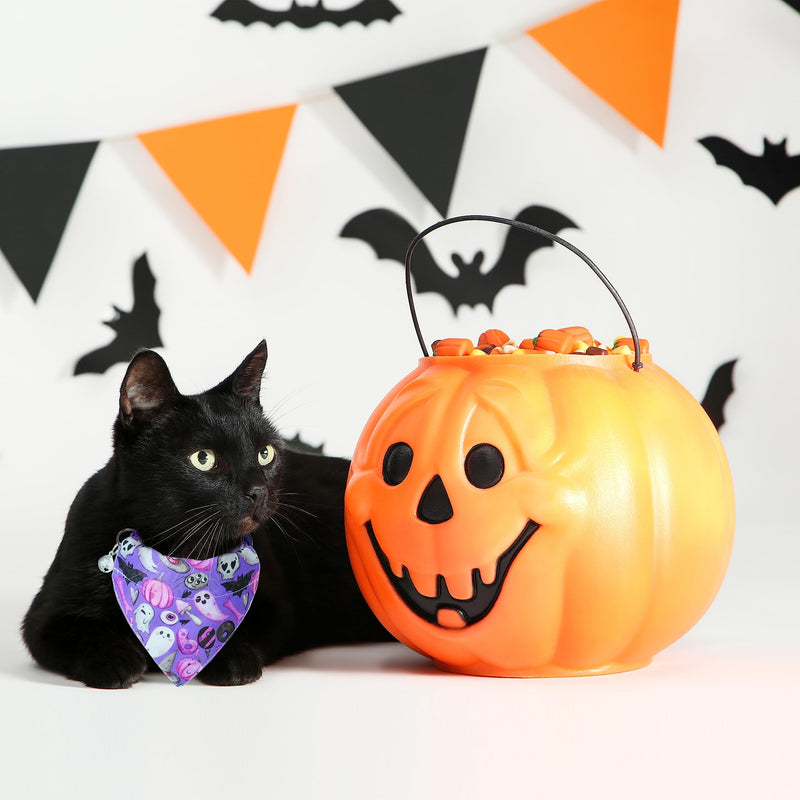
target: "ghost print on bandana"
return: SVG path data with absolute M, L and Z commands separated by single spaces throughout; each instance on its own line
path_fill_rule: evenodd
M 258 558 L 249 537 L 233 552 L 203 560 L 178 558 L 164 555 L 143 544 L 137 531 L 123 531 L 126 535 L 112 553 L 100 559 L 99 566 L 102 571 L 111 571 L 115 596 L 130 627 L 159 668 L 177 686 L 181 686 L 197 675 L 217 654 L 233 634 L 250 608 L 257 588 L 260 570 Z

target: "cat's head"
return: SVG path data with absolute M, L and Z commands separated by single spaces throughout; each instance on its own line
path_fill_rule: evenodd
M 230 376 L 209 391 L 193 395 L 180 394 L 163 359 L 154 351 L 144 350 L 133 356 L 121 386 L 119 414 L 114 427 L 114 462 L 125 509 L 126 525 L 138 529 L 145 543 L 168 555 L 201 559 L 222 553 L 239 544 L 244 536 L 254 533 L 277 509 L 283 456 L 282 440 L 274 426 L 264 416 L 260 401 L 260 387 L 267 356 L 266 342 L 262 341 Z

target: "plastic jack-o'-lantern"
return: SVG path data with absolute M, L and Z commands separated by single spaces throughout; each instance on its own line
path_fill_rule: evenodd
M 424 355 L 416 369 L 393 388 L 370 417 L 354 452 L 345 505 L 347 544 L 356 579 L 373 612 L 392 634 L 445 670 L 480 675 L 509 676 L 567 676 L 612 673 L 641 667 L 693 626 L 710 605 L 724 578 L 733 538 L 733 492 L 729 468 L 716 430 L 698 402 L 646 353 L 624 303 L 600 270 L 574 246 L 540 229 L 504 218 L 471 216 L 445 219 L 415 237 L 406 256 L 406 281 L 412 316 Z M 475 218 L 509 224 L 549 238 L 578 254 L 610 289 L 629 324 L 632 346 L 607 353 L 593 343 L 561 354 L 536 345 L 474 349 L 447 339 L 434 352 L 465 354 L 428 356 L 415 314 L 410 281 L 411 254 L 422 237 L 444 224 Z M 574 339 L 576 328 L 559 332 Z M 557 331 L 541 338 L 546 345 Z

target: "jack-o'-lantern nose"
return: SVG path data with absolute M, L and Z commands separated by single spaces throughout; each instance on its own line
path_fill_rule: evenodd
M 453 517 L 453 509 L 441 477 L 436 475 L 430 482 L 423 493 L 418 506 L 417 517 L 430 524 L 440 524 Z

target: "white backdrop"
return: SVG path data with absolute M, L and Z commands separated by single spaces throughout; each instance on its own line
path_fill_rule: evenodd
M 700 399 L 716 365 L 738 358 L 723 436 L 737 493 L 737 538 L 727 580 L 708 616 L 647 676 L 571 682 L 501 682 L 436 678 L 401 647 L 295 660 L 252 688 L 232 693 L 243 709 L 263 704 L 259 735 L 287 718 L 269 711 L 289 691 L 309 724 L 296 732 L 313 763 L 344 780 L 351 746 L 373 755 L 373 769 L 400 769 L 358 726 L 389 731 L 394 721 L 320 714 L 317 728 L 311 703 L 337 690 L 359 703 L 358 685 L 374 705 L 396 691 L 410 692 L 409 705 L 444 732 L 458 731 L 465 705 L 487 701 L 491 726 L 506 729 L 496 702 L 506 703 L 517 749 L 531 692 L 544 692 L 549 723 L 563 712 L 585 730 L 641 723 L 638 697 L 692 696 L 710 736 L 721 733 L 719 707 L 740 704 L 770 742 L 798 741 L 800 632 L 797 578 L 800 555 L 793 499 L 800 476 L 796 416 L 800 390 L 795 358 L 800 189 L 776 205 L 715 162 L 698 138 L 723 135 L 751 152 L 788 136 L 789 152 L 800 152 L 800 15 L 781 0 L 683 0 L 679 18 L 665 146 L 660 149 L 587 89 L 524 33 L 526 29 L 578 7 L 574 1 L 396 0 L 402 11 L 393 21 L 302 29 L 220 22 L 208 15 L 219 3 L 199 0 L 140 0 L 136 3 L 30 1 L 0 10 L 0 148 L 101 139 L 51 268 L 36 304 L 0 253 L 0 516 L 11 570 L 3 594 L 11 611 L 0 670 L 0 695 L 25 730 L 30 706 L 46 694 L 54 725 L 62 707 L 140 719 L 131 699 L 75 690 L 31 667 L 14 631 L 60 539 L 66 509 L 83 481 L 106 461 L 123 364 L 102 375 L 71 375 L 77 358 L 110 340 L 111 303 L 131 308 L 131 264 L 145 251 L 157 282 L 164 355 L 184 392 L 204 390 L 229 373 L 263 336 L 271 349 L 263 402 L 282 430 L 336 455 L 350 455 L 364 420 L 387 390 L 415 365 L 419 353 L 407 310 L 400 264 L 378 260 L 366 243 L 338 237 L 347 220 L 370 208 L 389 207 L 422 229 L 440 216 L 331 89 L 334 85 L 488 45 L 449 213 L 515 214 L 531 203 L 555 208 L 580 226 L 561 233 L 594 258 L 617 286 L 659 363 Z M 135 133 L 289 103 L 299 104 L 249 277 L 190 207 L 135 137 Z M 484 307 L 453 312 L 443 298 L 425 293 L 416 301 L 426 337 L 471 336 L 497 326 L 522 339 L 546 327 L 583 324 L 604 340 L 625 333 L 624 321 L 600 284 L 572 254 L 553 248 L 539 251 L 528 264 L 527 285 L 503 288 L 491 313 Z M 429 239 L 441 263 L 483 249 L 491 265 L 506 233 L 496 225 L 455 225 Z M 771 796 L 797 796 L 800 786 L 777 743 L 761 763 L 720 785 L 733 796 L 750 781 Z M 281 796 L 319 796 L 294 752 L 272 762 Z M 668 725 L 672 747 L 689 748 L 701 735 L 689 710 Z M 421 760 L 420 775 L 397 786 L 422 793 L 443 780 L 435 759 Z M 72 742 L 44 750 L 76 786 L 80 777 Z M 539 778 L 547 786 L 571 766 L 555 747 Z M 179 705 L 224 702 L 229 695 L 189 686 Z M 621 778 L 611 759 L 585 786 L 572 774 L 574 791 Z M 471 766 L 475 785 L 487 786 L 493 761 L 481 762 L 479 749 Z M 441 714 L 428 717 L 433 682 L 447 700 Z M 656 767 L 658 756 L 625 735 L 643 763 Z M 510 791 L 529 778 L 512 770 L 498 785 Z M 691 770 L 726 769 L 721 751 Z M 129 693 L 141 697 L 162 690 L 149 680 Z M 649 796 L 683 787 L 674 774 Z M 400 751 L 411 731 L 385 734 Z M 608 690 L 619 703 L 619 720 L 601 698 Z M 722 674 L 710 706 L 700 700 Z M 443 743 L 442 755 L 457 757 L 457 746 Z M 176 702 L 170 686 L 158 703 Z

